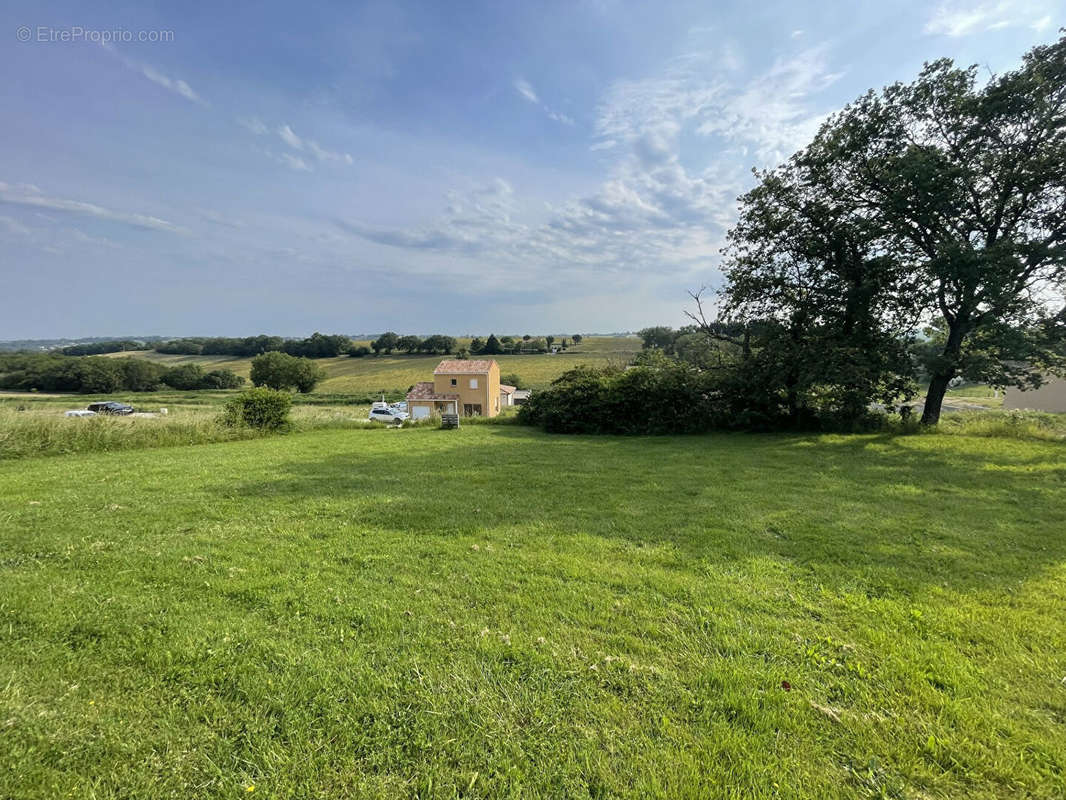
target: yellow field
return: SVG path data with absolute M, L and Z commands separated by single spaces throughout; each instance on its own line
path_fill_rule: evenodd
M 433 371 L 441 356 L 393 355 L 357 358 L 343 357 L 316 360 L 326 371 L 329 377 L 316 388 L 316 393 L 350 394 L 404 391 L 416 381 L 431 380 Z M 594 337 L 582 341 L 580 345 L 560 354 L 548 355 L 495 356 L 503 376 L 515 372 L 532 388 L 542 387 L 567 370 L 583 364 L 600 365 L 612 362 L 622 363 L 639 351 L 641 342 L 637 337 Z M 198 363 L 206 369 L 225 368 L 245 377 L 249 376 L 251 359 L 221 356 L 193 356 L 160 354 L 153 350 L 110 354 L 114 357 L 139 357 L 170 365 Z

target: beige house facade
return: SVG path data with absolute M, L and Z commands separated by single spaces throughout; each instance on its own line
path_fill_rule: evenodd
M 1023 391 L 1013 387 L 1005 390 L 1003 408 L 1007 410 L 1022 409 L 1027 409 L 1050 412 L 1066 413 L 1066 380 L 1045 376 L 1046 382 L 1038 389 Z
M 408 412 L 412 419 L 424 419 L 434 414 L 453 413 L 462 416 L 498 416 L 501 406 L 501 393 L 499 365 L 493 360 L 442 360 L 434 371 L 433 381 L 418 382 L 407 395 Z

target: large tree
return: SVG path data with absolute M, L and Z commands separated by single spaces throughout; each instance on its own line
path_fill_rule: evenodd
M 493 332 L 488 338 L 482 350 L 484 354 L 494 355 L 503 353 L 503 349 L 500 342 Z
M 423 345 L 422 339 L 416 335 L 405 335 L 399 337 L 397 344 L 397 348 L 408 353 L 413 353 L 418 351 Z
M 256 386 L 264 386 L 277 390 L 295 389 L 303 394 L 312 391 L 316 384 L 326 377 L 325 371 L 310 359 L 292 356 L 279 352 L 268 352 L 254 358 L 251 363 L 251 381 Z
M 400 337 L 397 333 L 389 331 L 384 333 L 370 344 L 376 354 L 384 353 L 391 354 L 394 349 L 396 349 L 400 341 Z
M 762 404 L 773 409 L 777 397 L 786 416 L 796 425 L 815 412 L 854 420 L 864 415 L 872 401 L 888 404 L 908 391 L 911 366 L 906 340 L 918 317 L 911 304 L 915 282 L 908 278 L 908 264 L 886 249 L 881 231 L 863 212 L 825 193 L 820 172 L 812 167 L 808 154 L 801 153 L 776 170 L 760 174 L 760 184 L 741 199 L 741 215 L 729 235 L 723 266 L 727 282 L 721 294 L 722 319 L 715 328 L 700 316 L 695 318 L 709 337 L 737 343 L 743 360 L 740 368 L 751 372 L 751 391 L 764 397 Z
M 1054 330 L 1066 277 L 1066 35 L 1053 44 L 1032 49 L 1019 68 L 979 84 L 977 68 L 959 69 L 948 59 L 927 64 L 916 81 L 868 93 L 831 119 L 799 159 L 816 179 L 827 200 L 862 217 L 879 232 L 881 244 L 898 263 L 907 263 L 915 282 L 912 306 L 945 332 L 937 355 L 928 362 L 930 380 L 922 422 L 936 424 L 948 383 L 974 359 L 983 362 L 983 378 L 998 386 L 1039 384 L 1041 371 L 1059 367 L 1054 340 L 1031 332 Z

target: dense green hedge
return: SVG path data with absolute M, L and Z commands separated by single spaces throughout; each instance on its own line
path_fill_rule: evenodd
M 870 412 L 844 413 L 834 392 L 808 393 L 799 414 L 790 411 L 787 394 L 772 366 L 756 359 L 711 370 L 665 356 L 660 351 L 645 351 L 636 364 L 625 368 L 577 368 L 562 375 L 545 390 L 537 392 L 519 410 L 519 421 L 557 433 L 642 434 L 699 433 L 714 430 L 864 430 L 881 424 L 884 417 Z
M 581 367 L 563 374 L 546 390 L 536 393 L 519 409 L 519 419 L 523 422 L 541 427 L 551 432 L 570 433 L 637 434 L 696 433 L 723 426 L 727 420 L 723 399 L 708 373 L 680 363 L 664 359 L 654 366 L 636 366 L 626 369 Z

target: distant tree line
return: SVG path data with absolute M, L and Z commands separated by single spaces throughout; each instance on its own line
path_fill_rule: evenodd
M 103 358 L 94 356 L 71 358 L 53 354 L 2 354 L 0 358 L 0 389 L 20 391 L 71 392 L 87 394 L 104 394 L 119 391 L 144 392 L 157 391 L 168 387 L 180 390 L 238 388 L 245 380 L 229 370 L 221 369 L 208 372 L 197 364 L 186 364 L 170 367 L 141 358 Z
M 133 340 L 110 340 L 85 343 L 67 346 L 57 350 L 60 354 L 70 356 L 80 356 L 97 355 L 118 352 L 143 351 L 154 349 L 152 344 Z
M 546 353 L 557 340 L 555 336 L 535 337 L 528 335 L 517 337 L 506 335 L 498 337 L 493 333 L 485 339 L 474 337 L 467 348 L 461 348 L 455 336 L 433 335 L 424 339 L 413 335 L 401 335 L 394 332 L 386 332 L 371 343 L 370 350 L 360 347 L 358 353 L 353 351 L 352 355 L 367 355 L 371 350 L 376 354 L 391 354 L 395 352 L 438 355 L 453 354 L 460 356 Z M 561 349 L 566 349 L 572 344 L 579 344 L 583 337 L 579 334 L 569 337 L 564 336 L 559 339 Z
M 287 339 L 277 336 L 261 335 L 235 338 L 225 337 L 188 337 L 161 343 L 155 346 L 157 352 L 168 354 L 197 355 L 223 355 L 241 357 L 252 357 L 268 352 L 281 352 L 289 355 L 311 358 L 326 358 L 347 354 L 354 347 L 350 337 L 338 334 L 327 335 L 316 332 L 309 337 L 302 339 Z
M 458 352 L 459 347 L 458 340 L 454 337 L 436 334 L 423 338 L 413 335 L 401 335 L 390 331 L 383 334 L 371 343 L 370 348 L 377 355 L 398 352 L 413 354 L 445 355 Z M 360 353 L 352 355 L 365 355 L 371 352 L 364 347 Z

